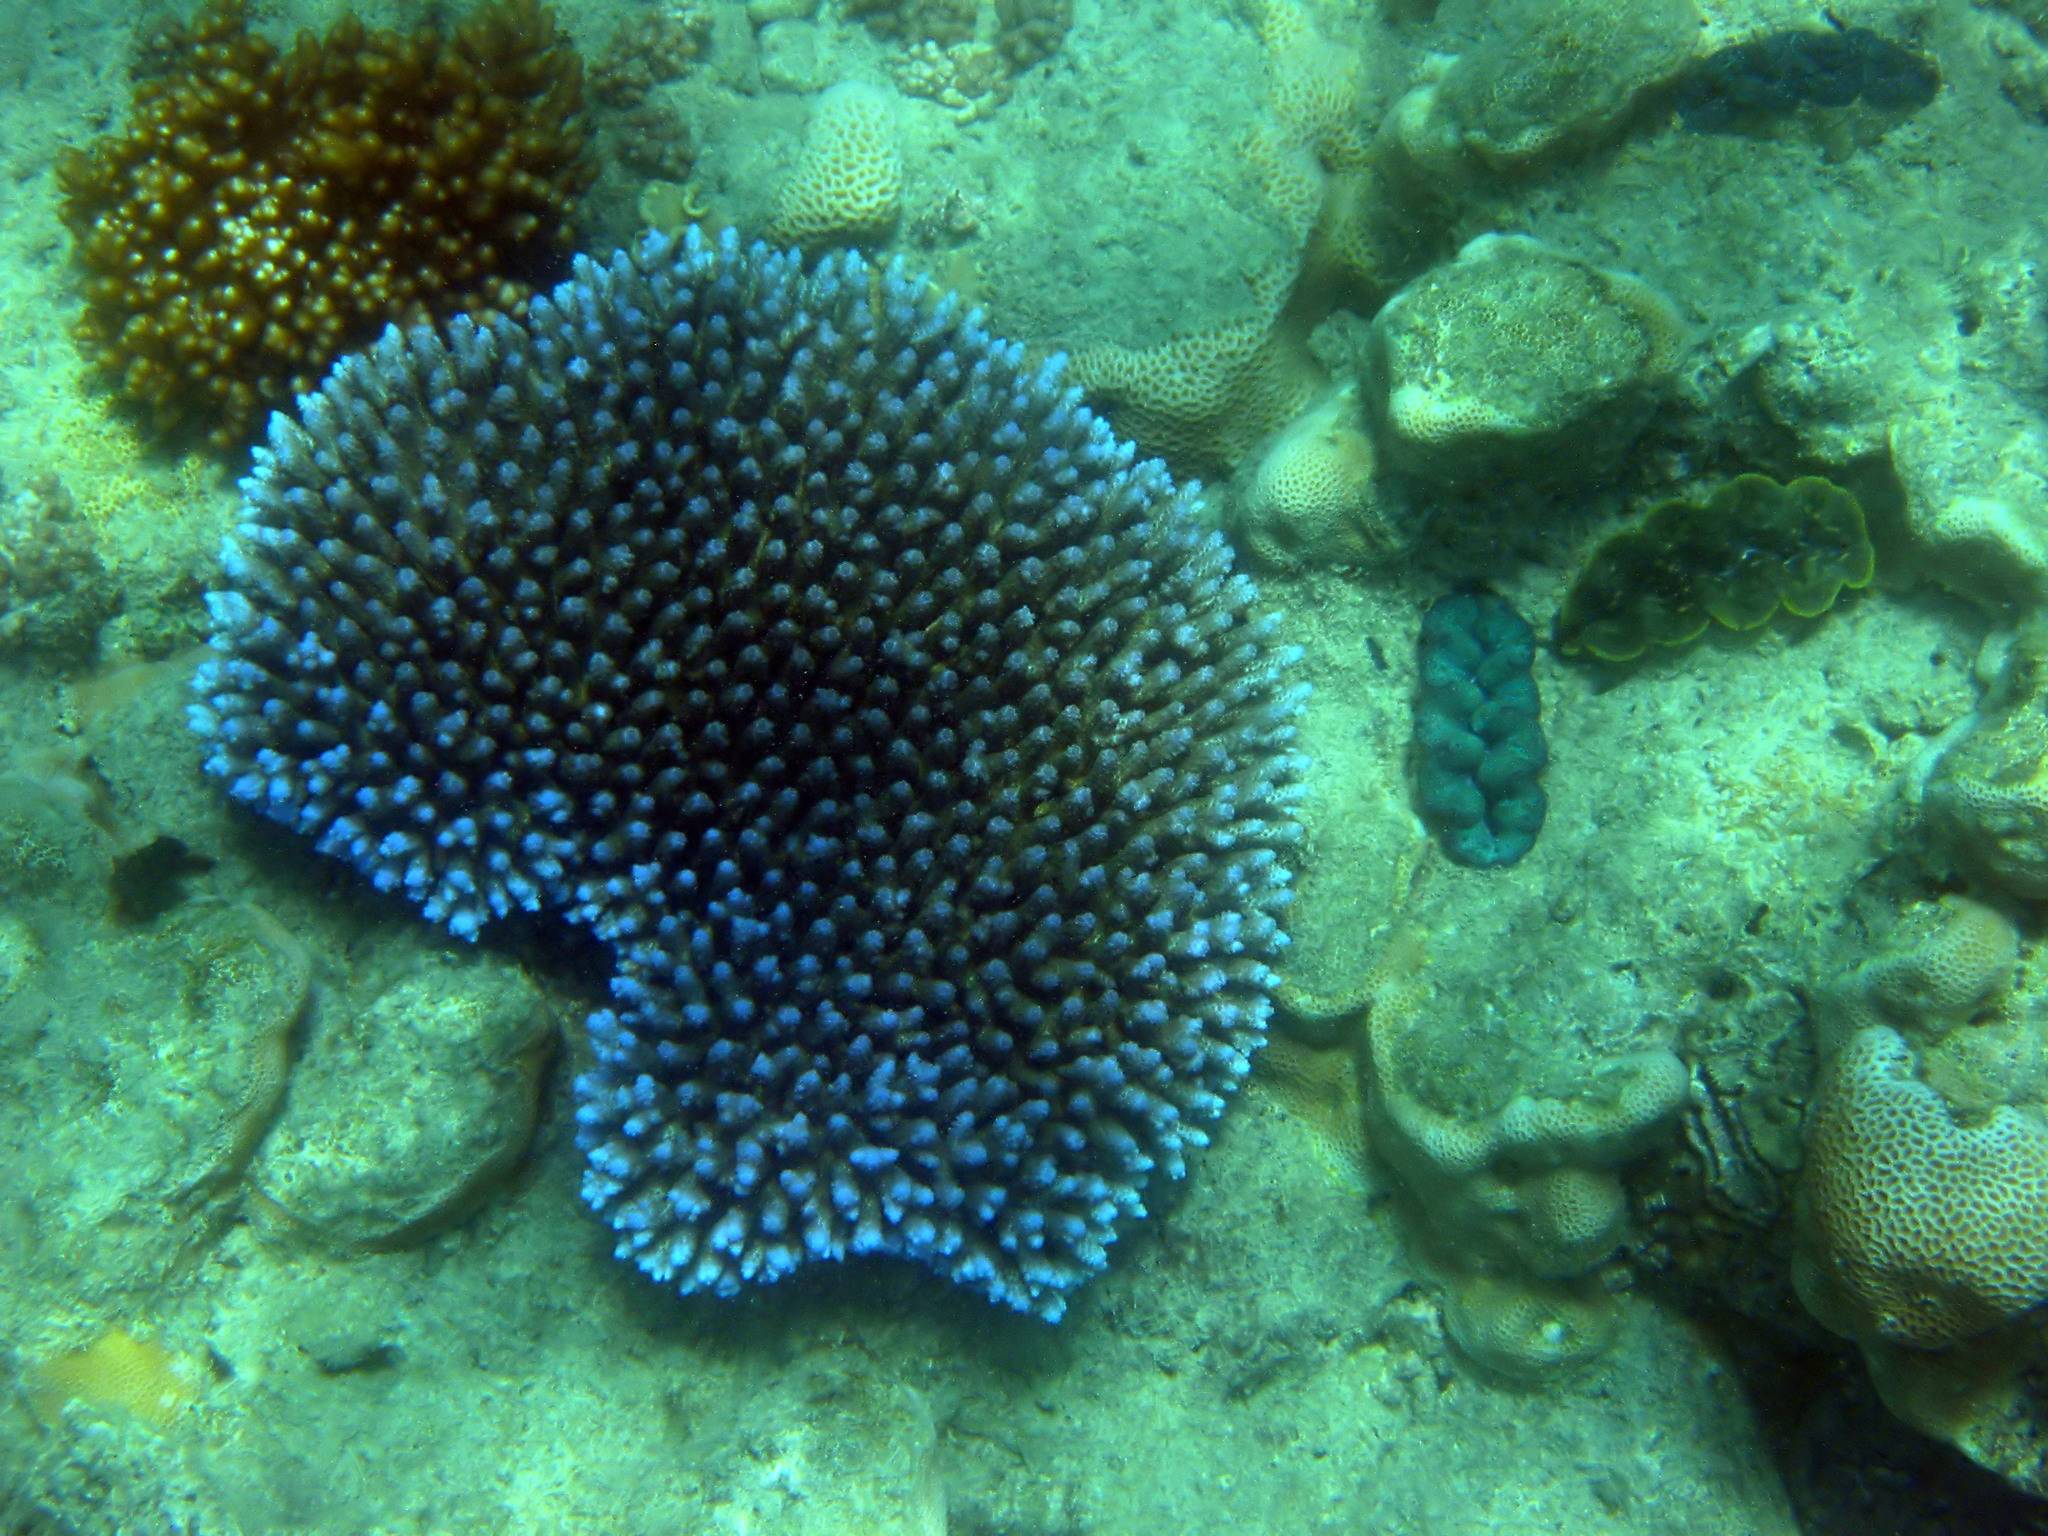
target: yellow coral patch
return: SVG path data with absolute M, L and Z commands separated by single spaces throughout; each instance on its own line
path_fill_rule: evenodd
M 2032 1110 L 2000 1105 L 1984 1118 L 1960 1119 L 1946 1100 L 1916 1075 L 1914 1054 L 1897 1031 L 1876 1026 L 1858 1031 L 1836 1055 L 1816 1097 L 1801 1202 L 1801 1249 L 1795 1277 L 1807 1306 L 1831 1328 L 1853 1337 L 1935 1350 L 1988 1331 L 2048 1301 L 2048 1125 Z
M 32 1405 L 43 1418 L 55 1422 L 68 1404 L 77 1403 L 95 1415 L 113 1411 L 165 1429 L 175 1422 L 196 1396 L 199 1379 L 196 1365 L 152 1339 L 142 1339 L 115 1327 L 84 1348 L 45 1361 L 32 1371 L 29 1385 Z

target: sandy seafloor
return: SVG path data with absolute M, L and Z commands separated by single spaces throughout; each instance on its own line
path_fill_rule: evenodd
M 1255 1079 L 1210 1151 L 1054 1328 L 1007 1316 L 901 1265 L 812 1275 L 740 1304 L 670 1298 L 619 1265 L 579 1202 L 567 1087 L 596 983 L 506 947 L 444 961 L 436 934 L 290 843 L 241 823 L 200 778 L 182 715 L 213 553 L 235 505 L 229 474 L 141 455 L 98 405 L 66 330 L 78 305 L 50 162 L 121 113 L 130 6 L 18 9 L 0 33 L 0 471 L 11 494 L 55 473 L 86 514 L 126 596 L 94 666 L 0 663 L 5 816 L 55 849 L 31 903 L 42 1002 L 0 1041 L 0 1507 L 16 1532 L 798 1532 L 1115 1536 L 1144 1532 L 1739 1533 L 2025 1528 L 2025 1501 L 1885 1417 L 1846 1347 L 1775 1345 L 1737 1315 L 1694 1315 L 1618 1268 L 1617 1338 L 1597 1360 L 1529 1382 L 1492 1379 L 1446 1339 L 1436 1272 L 1410 1241 L 1388 1178 Z M 1855 957 L 1854 887 L 1892 855 L 1901 799 L 1934 740 L 1974 707 L 1977 649 L 2015 614 L 1965 572 L 1937 583 L 1894 526 L 1874 585 L 1823 618 L 1655 657 L 1619 678 L 1540 654 L 1552 810 L 1535 852 L 1507 871 L 1471 872 L 1428 858 L 1404 773 L 1417 616 L 1470 555 L 1267 579 L 1306 657 L 1309 829 L 1291 980 L 1338 989 L 1361 974 L 1396 921 L 1429 932 L 1445 1032 L 1485 1014 L 1571 1070 L 1646 1041 L 1733 1037 L 1755 1057 L 1800 1050 L 1801 998 Z M 1683 455 L 1685 413 L 1713 414 L 1760 326 L 1829 338 L 1828 402 L 1774 466 L 1868 466 L 1909 422 L 1954 445 L 1913 470 L 1921 495 L 1998 477 L 2015 430 L 2036 432 L 2048 367 L 2037 269 L 2048 129 L 2002 94 L 1989 29 L 2010 17 L 1949 4 L 1841 3 L 1837 17 L 1926 38 L 1946 83 L 1932 107 L 1840 159 L 1800 134 L 1736 139 L 1639 126 L 1595 154 L 1470 198 L 1445 241 L 1506 229 L 1635 273 L 1669 295 L 1692 335 L 1678 399 L 1642 451 Z M 1260 71 L 1257 40 L 1228 0 L 1079 1 L 1065 46 L 978 123 L 906 99 L 906 253 L 968 288 L 1003 332 L 1035 345 L 1150 342 L 1241 309 L 1247 276 L 1286 254 L 1236 154 Z M 530 1040 L 490 1066 L 509 1096 L 476 1100 L 516 1150 L 522 1085 L 540 1084 L 532 1144 L 461 1223 L 388 1252 L 333 1253 L 267 1209 L 294 1149 L 254 1141 L 322 1111 L 346 1120 L 351 1021 L 410 978 L 460 975 L 472 1002 L 491 988 L 537 988 L 566 1042 L 546 1066 Z M 757 33 L 723 6 L 711 54 L 674 92 L 701 145 L 697 174 L 714 219 L 757 223 L 804 120 L 803 85 L 881 74 L 882 47 L 855 26 L 821 25 L 763 82 Z M 1459 503 L 1498 557 L 1483 573 L 1542 625 L 1616 501 L 1515 495 Z M 126 1412 L 118 1383 L 53 1408 L 47 1365 L 110 1335 L 147 1341 L 156 1398 Z M 1434 45 L 1429 28 L 1356 5 L 1327 12 L 1362 51 L 1382 107 Z M 193 858 L 159 912 L 106 918 L 107 861 L 172 835 Z M 312 1002 L 285 1034 L 193 998 L 237 985 L 243 1013 L 282 1008 L 234 970 L 236 946 Z M 1790 0 L 1722 0 L 1709 19 L 1729 34 L 1820 19 Z M 958 194 L 973 231 L 933 240 L 914 217 Z M 446 1067 L 421 1116 L 471 1107 L 476 1085 Z M 579 36 L 602 37 L 612 16 L 580 2 L 561 7 Z M 255 1147 L 226 1187 L 189 1185 Z M 179 1040 L 196 1018 L 223 1037 Z

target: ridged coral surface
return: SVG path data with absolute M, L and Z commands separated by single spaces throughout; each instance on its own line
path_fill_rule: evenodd
M 518 908 L 589 927 L 618 957 L 617 1004 L 590 1022 L 598 1065 L 578 1082 L 588 1201 L 619 1234 L 619 1254 L 680 1289 L 728 1294 L 815 1261 L 871 1252 L 911 1257 L 1004 1303 L 1056 1317 L 1160 1171 L 1177 1176 L 1262 1043 L 1294 840 L 1291 658 L 1161 466 L 1134 458 L 1046 367 L 910 277 L 843 255 L 818 265 L 690 232 L 578 270 L 528 315 L 388 335 L 275 424 L 250 478 L 195 720 L 231 793 L 465 935 Z
M 1839 1332 L 1926 1349 L 1944 1348 L 2008 1321 L 2048 1302 L 2048 1129 L 2035 1109 L 2003 1105 L 1965 1117 L 1914 1072 L 1914 1051 L 1897 1031 L 1875 1026 L 1852 1034 L 1822 1079 L 1812 1110 L 1802 1206 L 1802 1291 L 1810 1307 Z
M 495 0 L 457 27 L 400 35 L 345 20 L 324 36 L 305 34 L 286 52 L 248 30 L 245 0 L 215 0 L 161 42 L 166 72 L 139 85 L 127 125 L 58 161 L 64 220 L 76 241 L 87 307 L 77 329 L 83 350 L 161 430 L 198 432 L 220 448 L 239 447 L 259 430 L 265 413 L 311 388 L 339 353 L 372 340 L 382 327 L 485 303 L 513 304 L 534 280 L 559 278 L 566 265 L 569 217 L 595 170 L 584 155 L 580 62 L 548 11 L 530 0 Z
M 777 196 L 772 221 L 777 238 L 807 246 L 846 243 L 886 233 L 900 214 L 904 170 L 893 106 L 888 93 L 863 82 L 843 82 L 819 96 L 797 162 Z

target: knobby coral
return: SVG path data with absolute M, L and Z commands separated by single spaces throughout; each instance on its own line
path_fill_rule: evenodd
M 1055 1318 L 1160 1172 L 1177 1177 L 1262 1044 L 1294 840 L 1291 658 L 1161 465 L 1138 462 L 1059 380 L 912 277 L 841 254 L 817 265 L 692 231 L 578 269 L 520 323 L 501 316 L 398 334 L 344 363 L 259 452 L 194 719 L 230 792 L 466 935 L 521 907 L 589 928 L 617 955 L 616 1006 L 591 1018 L 597 1065 L 578 1082 L 588 1201 L 619 1234 L 618 1253 L 678 1289 L 728 1294 L 815 1261 L 871 1253 L 906 1256 L 1007 1304 Z

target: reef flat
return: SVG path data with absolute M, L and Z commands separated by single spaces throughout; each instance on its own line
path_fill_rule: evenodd
M 0 1511 L 11 1530 L 1003 1533 L 2016 1530 L 2040 1518 L 2048 1235 L 2030 1198 L 2048 1168 L 2045 635 L 2048 327 L 2035 227 L 2010 191 L 2048 172 L 2048 18 L 2023 3 L 1616 0 L 716 0 L 198 5 L 39 12 L 0 43 L 0 1052 L 12 1091 L 0 1097 Z M 1444 852 L 1445 805 L 1516 806 L 1476 857 Z M 1486 640 L 1425 687 L 1427 613 Z M 1766 510 L 1677 536 L 1687 513 Z

